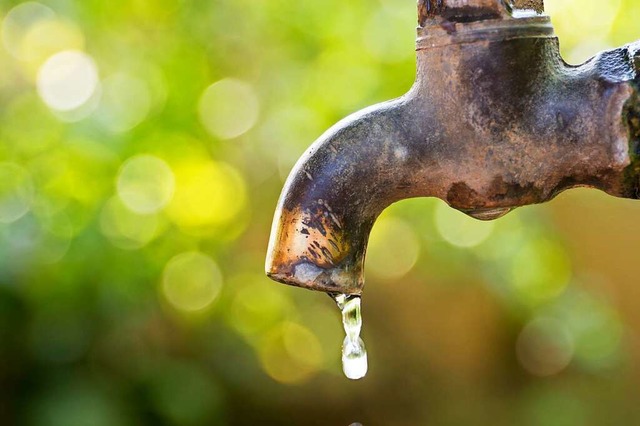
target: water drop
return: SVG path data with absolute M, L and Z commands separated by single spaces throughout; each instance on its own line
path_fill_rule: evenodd
M 357 380 L 362 378 L 366 375 L 368 368 L 368 363 L 366 349 L 362 339 L 358 338 L 356 343 L 350 341 L 349 337 L 346 337 L 343 346 L 342 356 L 343 370 L 346 377 L 353 380 Z
M 360 337 L 360 333 L 362 328 L 361 303 L 360 296 L 340 294 L 332 296 L 341 310 L 343 326 L 346 334 L 343 344 L 342 353 L 343 371 L 347 378 L 354 380 L 362 379 L 366 374 L 368 369 L 368 365 L 366 349 L 363 341 Z

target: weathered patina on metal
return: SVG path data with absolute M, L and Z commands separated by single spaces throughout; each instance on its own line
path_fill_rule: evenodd
M 418 5 L 417 76 L 414 86 L 403 97 L 365 109 L 339 122 L 310 147 L 291 172 L 277 207 L 266 262 L 266 274 L 279 282 L 331 293 L 360 294 L 364 284 L 363 269 L 368 236 L 377 217 L 390 203 L 413 197 L 439 197 L 454 208 L 483 221 L 498 218 L 516 207 L 548 201 L 565 189 L 582 186 L 596 187 L 616 197 L 639 198 L 640 155 L 640 42 L 602 53 L 580 66 L 568 66 L 562 59 L 550 19 L 543 14 L 543 0 L 420 0 Z

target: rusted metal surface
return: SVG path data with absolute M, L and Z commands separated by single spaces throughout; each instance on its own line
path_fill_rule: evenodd
M 602 53 L 578 68 L 566 65 L 560 56 L 556 37 L 547 16 L 513 12 L 517 5 L 539 10 L 542 1 L 520 1 L 507 5 L 501 0 L 420 0 L 417 51 L 418 71 L 415 84 L 405 96 L 358 112 L 335 125 L 310 147 L 294 168 L 286 184 L 275 215 L 266 264 L 267 275 L 279 282 L 332 293 L 360 294 L 364 285 L 363 268 L 368 236 L 378 215 L 393 202 L 412 197 L 439 197 L 451 206 L 481 220 L 495 219 L 520 206 L 548 201 L 566 189 L 582 186 L 598 188 L 617 197 L 639 198 L 640 106 L 639 96 L 640 42 Z
M 518 9 L 527 9 L 536 11 L 538 13 L 544 13 L 544 4 L 543 0 L 514 0 L 511 2 L 511 6 Z
M 419 24 L 421 27 L 427 24 L 431 21 L 464 22 L 468 22 L 491 19 L 508 19 L 514 10 L 531 10 L 540 13 L 544 13 L 544 7 L 543 0 L 506 0 L 502 1 L 494 0 L 418 0 L 418 6 Z

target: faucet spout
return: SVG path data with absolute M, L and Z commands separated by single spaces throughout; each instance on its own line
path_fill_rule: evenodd
M 638 198 L 640 169 L 640 42 L 602 53 L 580 66 L 569 66 L 562 60 L 549 18 L 541 14 L 542 0 L 420 0 L 417 51 L 418 70 L 415 84 L 404 97 L 365 109 L 339 122 L 312 145 L 295 166 L 286 183 L 275 214 L 266 263 L 266 273 L 276 281 L 330 293 L 360 294 L 364 284 L 363 270 L 368 237 L 378 215 L 393 202 L 414 197 L 438 197 L 456 209 L 482 220 L 495 219 L 517 207 L 547 201 L 562 191 L 577 186 L 595 187 L 617 197 Z
M 363 266 L 368 237 L 375 220 L 382 210 L 396 200 L 411 197 L 415 187 L 416 173 L 422 173 L 426 179 L 428 165 L 421 164 L 413 149 L 413 129 L 405 127 L 407 115 L 411 113 L 410 98 L 406 97 L 364 110 L 340 122 L 317 141 L 297 163 L 285 186 L 275 216 L 267 261 L 267 274 L 277 281 L 332 293 L 359 294 L 363 285 Z

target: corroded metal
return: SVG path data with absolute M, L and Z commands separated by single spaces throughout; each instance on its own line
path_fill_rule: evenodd
M 420 0 L 417 51 L 418 69 L 416 83 L 405 96 L 358 112 L 335 125 L 313 144 L 296 165 L 285 186 L 274 219 L 266 266 L 268 276 L 283 283 L 334 293 L 358 294 L 362 291 L 364 259 L 369 234 L 378 215 L 393 202 L 412 197 L 439 197 L 452 207 L 479 219 L 488 220 L 498 218 L 516 207 L 548 201 L 562 191 L 579 186 L 595 187 L 617 197 L 639 198 L 640 108 L 639 96 L 640 42 L 602 53 L 577 68 L 566 65 L 559 54 L 558 41 L 548 18 L 540 13 L 543 1 L 461 0 Z

